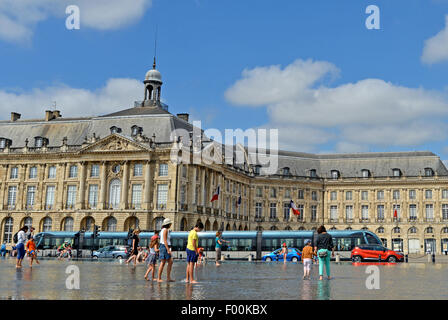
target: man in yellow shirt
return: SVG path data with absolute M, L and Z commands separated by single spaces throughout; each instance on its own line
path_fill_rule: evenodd
M 187 261 L 186 278 L 186 282 L 197 283 L 194 279 L 194 266 L 198 259 L 198 237 L 197 232 L 200 232 L 204 227 L 202 223 L 198 222 L 195 226 L 189 233 L 188 237 L 188 241 L 186 250 L 187 254 Z

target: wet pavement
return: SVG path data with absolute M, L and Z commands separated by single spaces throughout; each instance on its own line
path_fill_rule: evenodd
M 331 267 L 333 279 L 318 281 L 318 265 L 312 265 L 312 280 L 302 280 L 303 268 L 301 263 L 224 261 L 220 268 L 212 262 L 199 266 L 196 274 L 199 284 L 187 284 L 181 281 L 185 279 L 185 261 L 175 261 L 172 274 L 177 281 L 173 283 L 144 281 L 143 277 L 147 267 L 144 263 L 133 267 L 117 261 L 70 261 L 42 260 L 40 265 L 34 265 L 31 270 L 28 265 L 28 261 L 24 261 L 22 269 L 16 270 L 14 258 L 0 258 L 0 299 L 58 299 L 81 300 L 90 299 L 163 300 L 201 300 L 205 299 L 230 300 L 272 299 L 277 300 L 290 300 L 311 299 L 316 300 L 341 299 L 448 299 L 448 263 L 422 263 L 378 264 L 380 289 L 367 289 L 366 281 L 371 274 L 365 272 L 370 265 L 364 264 L 354 265 L 348 262 L 331 263 Z M 80 289 L 67 289 L 66 281 L 71 274 L 65 272 L 70 265 L 78 266 L 80 273 Z

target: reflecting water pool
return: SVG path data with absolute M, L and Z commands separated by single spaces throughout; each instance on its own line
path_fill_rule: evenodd
M 0 299 L 121 299 L 140 300 L 144 299 L 163 300 L 199 300 L 203 299 L 234 300 L 269 299 L 280 300 L 315 299 L 448 299 L 448 264 L 403 263 L 399 264 L 385 264 L 377 265 L 379 278 L 379 289 L 368 289 L 366 283 L 371 273 L 365 273 L 369 266 L 364 264 L 354 265 L 347 263 L 331 264 L 332 280 L 318 281 L 318 265 L 312 265 L 312 276 L 310 280 L 302 280 L 303 268 L 301 263 L 265 262 L 240 262 L 226 261 L 218 268 L 213 262 L 198 266 L 196 274 L 199 284 L 188 284 L 184 283 L 186 261 L 175 261 L 172 273 L 177 282 L 171 283 L 160 283 L 143 280 L 146 264 L 140 264 L 135 267 L 114 261 L 70 261 L 42 260 L 40 265 L 35 265 L 31 270 L 25 260 L 22 269 L 16 270 L 14 258 L 1 258 L 0 263 Z M 66 282 L 70 274 L 65 271 L 71 265 L 78 266 L 80 273 L 79 281 L 80 289 L 67 289 Z

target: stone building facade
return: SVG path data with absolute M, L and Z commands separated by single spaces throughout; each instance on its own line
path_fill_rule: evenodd
M 172 115 L 161 101 L 162 77 L 154 67 L 145 76 L 145 99 L 130 108 L 103 116 L 78 118 L 63 118 L 60 111 L 46 111 L 44 118 L 26 120 L 13 111 L 10 121 L 0 121 L 0 240 L 11 244 L 13 235 L 22 225 L 34 225 L 38 231 L 76 231 L 81 229 L 92 230 L 95 224 L 100 226 L 102 231 L 126 231 L 137 226 L 145 230 L 159 229 L 164 218 L 174 220 L 173 230 L 188 230 L 199 220 L 203 222 L 206 230 L 291 230 L 314 229 L 323 223 L 329 229 L 368 229 L 374 232 L 390 247 L 412 253 L 422 253 L 430 249 L 440 253 L 448 247 L 448 172 L 438 156 L 430 152 L 373 153 L 320 155 L 282 151 L 278 152 L 278 170 L 276 174 L 264 174 L 260 165 L 248 163 L 238 165 L 194 163 L 186 164 L 171 161 L 173 146 L 179 143 L 179 139 L 172 133 L 179 129 L 186 130 L 192 137 L 194 129 L 186 114 Z M 292 199 L 299 209 L 300 216 L 290 215 L 289 204 Z M 218 201 L 210 202 L 219 185 L 220 192 Z

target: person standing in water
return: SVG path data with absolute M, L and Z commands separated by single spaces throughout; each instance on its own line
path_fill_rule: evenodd
M 148 276 L 149 274 L 152 270 L 152 278 L 151 276 L 152 281 L 156 281 L 155 275 L 155 271 L 157 260 L 157 254 L 159 251 L 159 240 L 158 236 L 153 236 L 150 243 L 149 248 L 149 254 L 146 260 L 148 265 L 148 268 L 145 274 L 144 278 L 149 281 Z
M 139 253 L 138 246 L 140 240 L 139 235 L 141 231 L 139 230 L 141 229 L 136 229 L 132 237 L 132 246 L 131 257 L 126 261 L 127 265 L 132 259 L 134 262 L 134 267 L 136 266 L 137 262 L 137 257 Z
M 315 254 L 318 256 L 319 262 L 319 273 L 320 277 L 319 281 L 323 279 L 323 269 L 325 264 L 325 267 L 328 279 L 330 279 L 330 251 L 332 251 L 332 257 L 334 257 L 334 248 L 332 238 L 326 231 L 325 227 L 322 224 L 317 230 L 318 233 L 314 249 Z
M 303 279 L 309 278 L 312 261 L 312 259 L 314 255 L 314 251 L 312 246 L 311 245 L 311 240 L 307 239 L 306 241 L 305 239 L 305 246 L 302 251 L 302 260 L 304 271 Z
M 17 235 L 17 259 L 16 268 L 21 268 L 22 266 L 22 261 L 25 255 L 25 243 L 27 239 L 27 238 L 26 234 L 28 230 L 28 226 L 23 226 L 19 231 Z
M 283 257 L 284 263 L 286 263 L 287 256 L 288 252 L 288 249 L 286 243 L 283 243 L 282 248 L 280 255 L 284 256 Z
M 167 217 L 162 224 L 162 228 L 160 238 L 159 257 L 161 261 L 158 272 L 158 282 L 164 282 L 161 278 L 165 264 L 168 263 L 167 270 L 167 282 L 174 282 L 175 280 L 171 278 L 171 272 L 173 261 L 171 254 L 171 249 L 170 232 L 169 230 L 173 222 Z
M 39 262 L 37 258 L 37 253 L 36 244 L 34 240 L 34 237 L 31 237 L 26 244 L 26 248 L 28 253 L 29 259 L 29 264 L 31 269 L 34 259 L 38 265 L 39 263 Z
M 188 241 L 186 250 L 187 254 L 187 263 L 186 276 L 187 274 L 186 282 L 193 283 L 198 283 L 194 279 L 194 270 L 195 264 L 198 259 L 199 250 L 198 245 L 198 237 L 197 232 L 200 232 L 204 227 L 202 222 L 198 222 L 195 226 L 193 230 L 190 231 L 188 237 Z
M 222 246 L 224 242 L 229 242 L 221 238 L 222 237 L 222 233 L 223 232 L 219 231 L 217 233 L 216 231 L 215 246 L 216 257 L 215 258 L 216 266 L 220 266 L 221 254 Z

